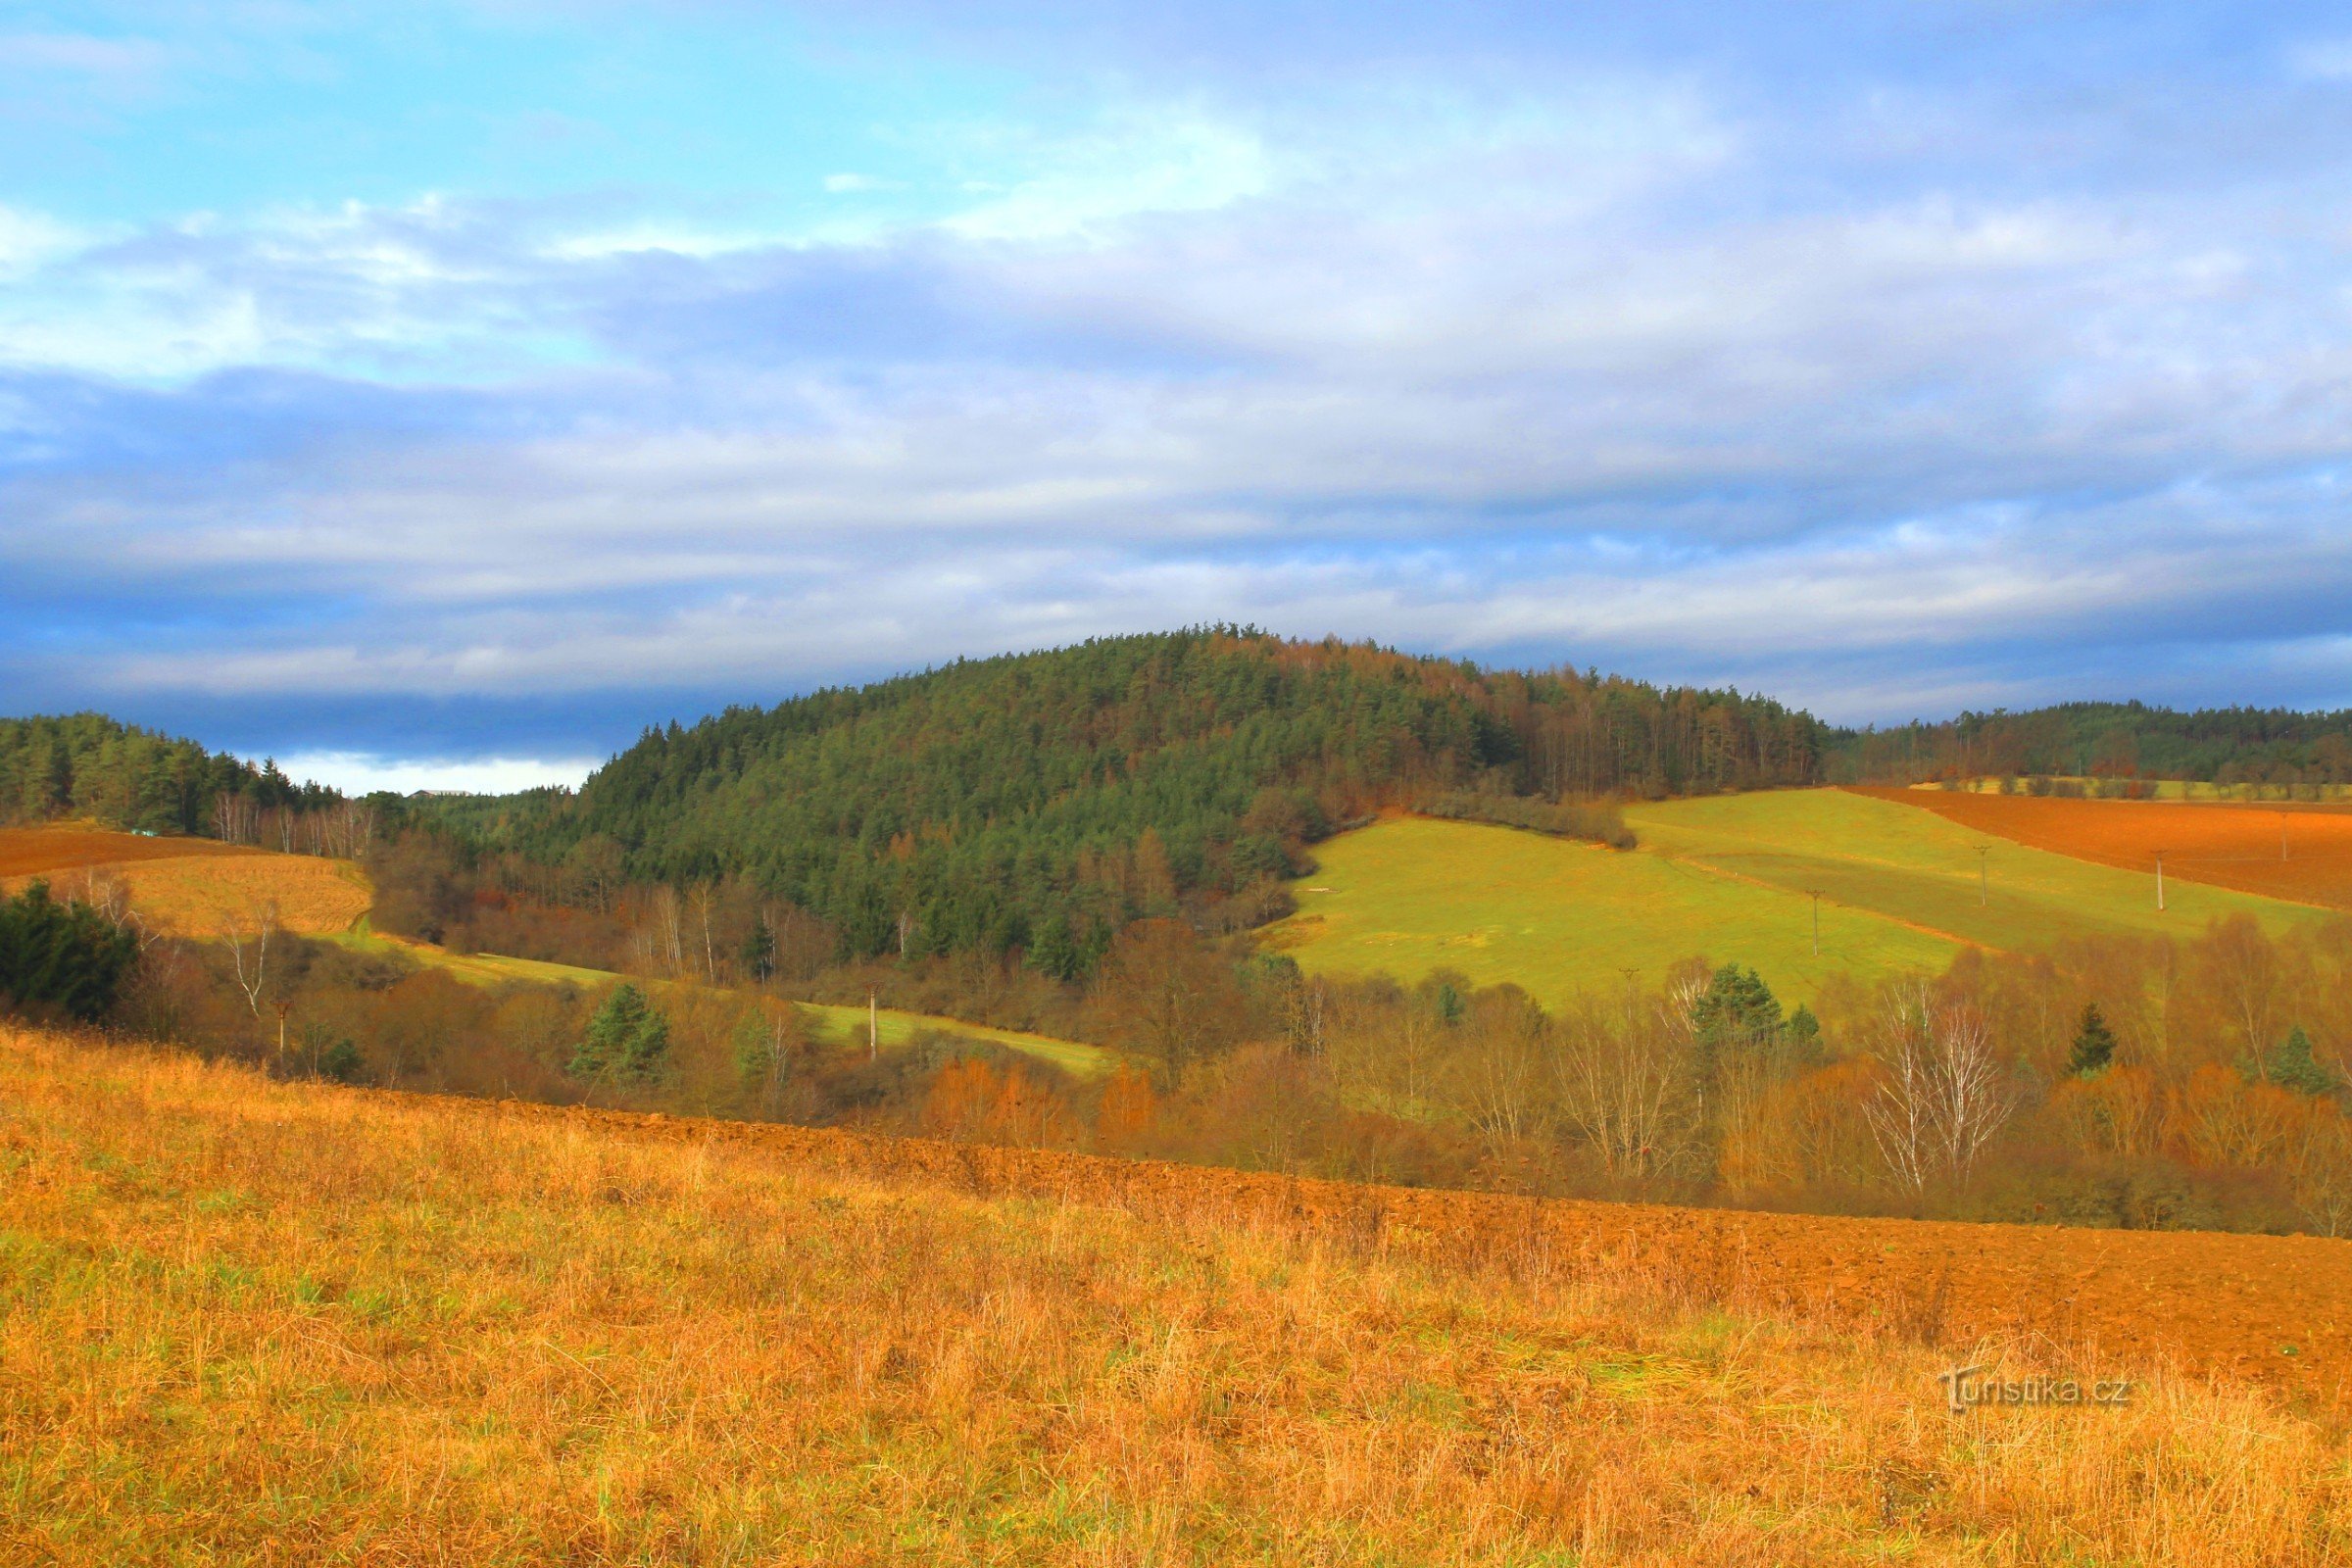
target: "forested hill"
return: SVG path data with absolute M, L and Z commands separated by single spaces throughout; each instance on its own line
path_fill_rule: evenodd
M 1671 690 L 1597 675 L 1502 673 L 1363 646 L 1290 643 L 1252 632 L 1218 629 L 1101 640 L 1053 652 L 984 660 L 649 732 L 571 798 L 553 798 L 503 819 L 503 847 L 587 865 L 616 854 L 627 876 L 680 884 L 740 876 L 832 923 L 849 953 L 1043 948 L 1051 963 L 1139 914 L 1179 909 L 1214 920 L 1226 901 L 1257 899 L 1332 825 L 1387 806 L 1687 792 L 1815 781 L 1827 732 L 1812 716 L 1738 693 Z M 1261 911 L 1227 909 L 1238 924 Z
M 96 712 L 0 719 L 0 822 L 80 816 L 133 831 L 228 836 L 263 810 L 284 808 L 315 809 L 340 798 L 315 786 L 296 786 L 272 765 L 257 768 L 232 755 L 211 753 L 201 744 L 127 725 Z M 235 804 L 225 818 L 220 807 L 223 799 Z

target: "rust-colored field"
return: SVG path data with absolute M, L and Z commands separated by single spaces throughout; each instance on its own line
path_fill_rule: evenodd
M 1370 1189 L 1114 1160 L 447 1100 L 269 1080 L 250 1068 L 0 1028 L 0 1563 L 223 1563 L 1200 1565 L 1532 1564 L 2123 1563 L 2207 1568 L 2325 1568 L 2352 1546 L 2338 1385 L 2346 1244 L 1801 1220 Z M 2139 1379 L 2120 1403 L 1946 1410 L 1945 1373 L 1997 1362 L 2005 1379 Z
M 274 905 L 279 926 L 305 935 L 348 931 L 370 907 L 373 893 L 364 873 L 352 863 L 196 839 L 153 839 L 87 828 L 47 826 L 0 830 L 0 888 L 13 893 L 36 877 L 45 878 L 62 897 L 82 894 L 92 878 L 117 881 L 128 889 L 133 908 L 148 920 L 189 936 L 208 936 L 229 921 L 249 922 L 264 905 Z
M 0 877 L 13 878 L 86 866 L 197 857 L 246 856 L 264 853 L 250 847 L 195 838 L 154 838 L 74 824 L 47 824 L 36 826 L 0 828 Z
M 1448 1259 L 1525 1255 L 1655 1282 L 1679 1297 L 1758 1311 L 1815 1316 L 1961 1349 L 1986 1343 L 2089 1359 L 2105 1366 L 2253 1380 L 2341 1405 L 2352 1394 L 2352 1240 L 2195 1232 L 2160 1233 L 1748 1212 L 1366 1186 L 1166 1163 L 799 1128 L 502 1102 L 485 1114 L 564 1122 L 636 1137 L 762 1147 L 807 1167 L 881 1182 L 946 1185 L 961 1192 L 1121 1206 L 1149 1214 L 1222 1212 L 1238 1225 L 1274 1224 Z
M 2158 850 L 2162 850 L 2166 876 L 2328 907 L 2352 909 L 2352 808 L 2313 805 L 2106 801 L 1882 787 L 1857 787 L 1854 793 L 1928 810 L 1955 823 L 2024 845 L 2095 862 L 2153 873 Z

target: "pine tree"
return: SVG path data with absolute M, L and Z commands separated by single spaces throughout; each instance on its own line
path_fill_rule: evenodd
M 2308 1097 L 2329 1093 L 2339 1087 L 2339 1076 L 2315 1059 L 2312 1042 L 2304 1029 L 2298 1025 L 2291 1029 L 2282 1042 L 2266 1054 L 2260 1076 L 2280 1087 Z
M 1702 1038 L 1718 1043 L 1736 1040 L 1758 1042 L 1768 1039 L 1784 1026 L 1781 1006 L 1769 988 L 1752 968 L 1742 971 L 1737 964 L 1727 964 L 1713 974 L 1707 989 L 1692 1008 L 1691 1022 Z
M 2068 1075 L 2080 1078 L 2093 1078 L 2111 1063 L 2118 1041 L 2094 1000 L 2086 1003 L 2081 1016 L 2068 1066 Z
M 20 896 L 0 898 L 0 1008 L 14 1006 L 39 1013 L 58 1013 L 87 1022 L 97 1020 L 113 1005 L 120 985 L 139 956 L 134 934 L 116 927 L 84 902 L 59 903 L 50 897 L 46 883 L 36 879 Z
M 762 912 L 755 912 L 752 925 L 745 937 L 740 955 L 746 973 L 756 982 L 764 984 L 773 974 L 775 954 L 775 937 Z
M 634 983 L 622 982 L 600 1007 L 572 1057 L 568 1070 L 575 1076 L 644 1083 L 659 1074 L 669 1046 L 667 1016 L 650 1004 Z

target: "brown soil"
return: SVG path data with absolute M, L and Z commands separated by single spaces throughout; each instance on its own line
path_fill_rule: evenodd
M 59 870 L 134 861 L 212 856 L 259 855 L 260 850 L 204 839 L 173 837 L 151 837 L 69 824 L 50 824 L 42 826 L 0 828 L 0 877 L 27 876 Z
M 1852 793 L 1929 810 L 1960 825 L 2041 850 L 2136 871 L 2153 872 L 2156 851 L 2163 850 L 2166 875 L 2249 893 L 2352 910 L 2352 808 L 2331 806 L 2104 801 L 1859 786 Z M 2287 855 L 2281 858 L 2282 827 Z
M 146 920 L 189 936 L 211 936 L 231 920 L 247 924 L 264 905 L 274 906 L 280 927 L 308 935 L 347 932 L 371 907 L 372 891 L 364 873 L 353 863 L 190 838 L 155 838 L 72 826 L 0 829 L 0 891 L 17 892 L 36 877 L 46 878 L 60 897 L 80 896 L 90 876 L 117 878 L 129 890 L 131 905 Z
M 2333 1405 L 2352 1393 L 2352 1241 L 2210 1233 L 2152 1233 L 1722 1211 L 1351 1185 L 1139 1160 L 503 1102 L 496 1114 L 575 1119 L 651 1138 L 761 1146 L 815 1168 L 871 1179 L 1159 1211 L 1222 1212 L 1238 1223 L 1289 1226 L 1373 1247 L 1497 1260 L 1538 1256 L 1653 1280 L 1694 1300 L 1768 1311 L 1808 1313 L 1965 1353 L 1985 1342 L 2012 1344 L 2105 1374 L 2158 1369 L 2257 1380 Z

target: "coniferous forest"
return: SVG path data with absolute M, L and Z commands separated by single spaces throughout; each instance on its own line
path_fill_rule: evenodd
M 1735 692 L 1669 689 L 1569 670 L 1526 675 L 1334 641 L 1309 644 L 1221 628 L 1101 640 L 1053 652 L 967 662 L 856 690 L 836 690 L 649 732 L 572 797 L 543 793 L 471 827 L 484 844 L 550 863 L 616 858 L 626 879 L 678 885 L 740 876 L 835 927 L 847 956 L 1072 945 L 1097 952 L 1127 919 L 1235 904 L 1224 924 L 1255 924 L 1313 840 L 1376 810 L 1446 801 L 1449 812 L 1520 820 L 1527 803 L 1814 783 L 1829 730 L 1809 715 Z

